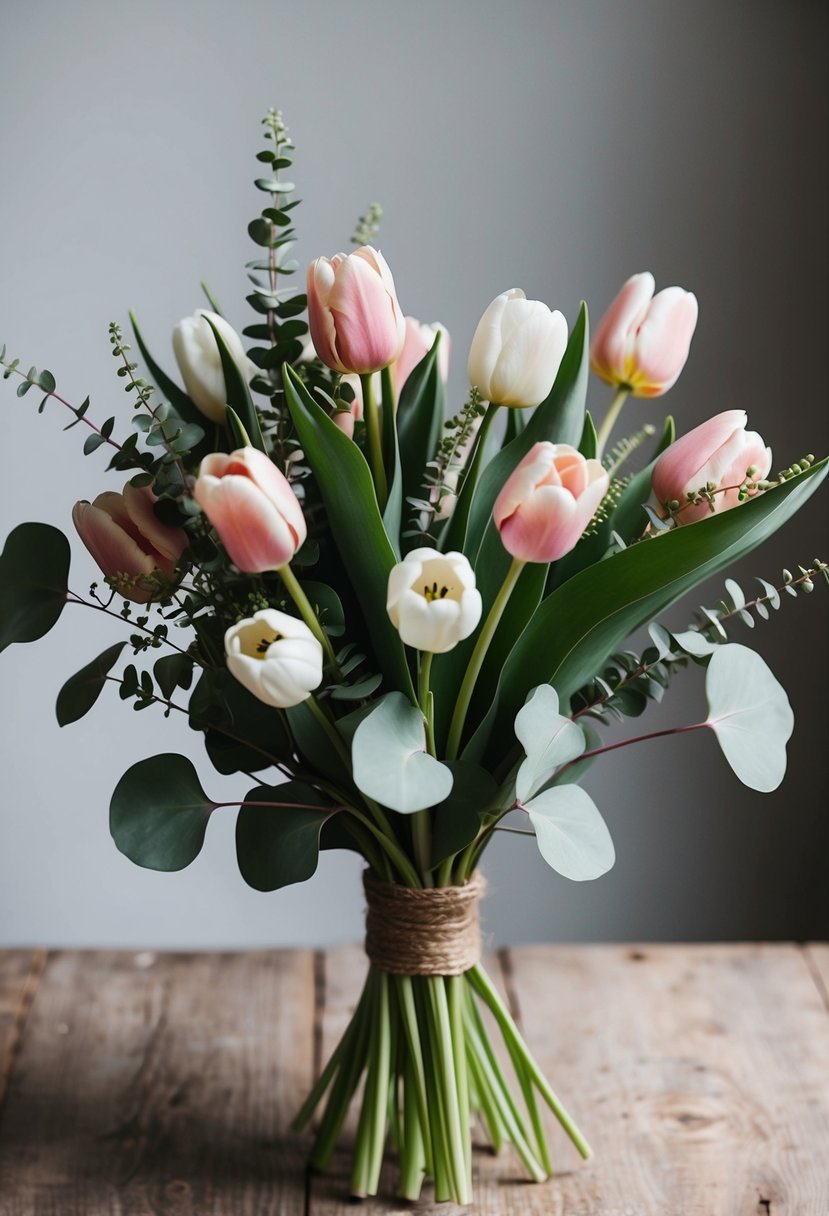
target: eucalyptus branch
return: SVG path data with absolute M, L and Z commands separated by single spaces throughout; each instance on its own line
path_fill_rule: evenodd
M 192 660 L 196 664 L 207 669 L 209 665 L 189 650 L 178 646 L 166 636 L 160 637 L 155 631 L 130 620 L 123 613 L 114 611 L 100 602 L 90 602 L 69 589 L 67 593 L 66 603 L 84 606 L 103 613 L 115 619 L 125 623 L 147 635 L 159 644 L 163 644 Z
M 488 412 L 477 388 L 472 386 L 469 397 L 459 412 L 444 423 L 445 434 L 441 440 L 434 458 L 428 465 L 423 487 L 424 499 L 408 499 L 409 504 L 417 511 L 417 532 L 428 535 L 445 497 L 455 492 L 458 487 L 450 481 L 451 475 L 462 471 L 479 422 Z
M 17 395 L 21 396 L 33 386 L 39 388 L 45 395 L 37 412 L 42 411 L 48 398 L 53 398 L 71 411 L 75 416 L 75 421 L 63 429 L 69 429 L 81 421 L 99 437 L 99 442 L 95 446 L 106 443 L 120 452 L 124 447 L 111 437 L 109 420 L 100 427 L 86 416 L 90 398 L 87 397 L 79 407 L 74 406 L 56 391 L 56 382 L 51 372 L 44 370 L 38 373 L 35 367 L 30 368 L 28 372 L 24 372 L 18 367 L 19 359 L 6 360 L 6 349 L 4 345 L 0 350 L 0 365 L 6 369 L 2 378 L 7 379 L 13 374 L 20 376 L 25 383 L 18 386 Z

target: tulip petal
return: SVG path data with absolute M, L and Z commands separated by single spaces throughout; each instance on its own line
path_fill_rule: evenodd
M 630 339 L 644 319 L 655 289 L 655 280 L 652 274 L 646 272 L 630 276 L 599 322 L 591 344 L 591 365 L 594 372 L 607 382 L 614 384 L 623 383 L 626 373 Z
M 728 410 L 715 416 L 683 435 L 667 448 L 658 459 L 654 468 L 652 482 L 654 494 L 661 504 L 674 498 L 681 500 L 687 491 L 698 489 L 700 485 L 699 474 L 712 454 L 727 441 L 735 431 L 745 427 L 747 416 L 745 410 Z
M 633 387 L 633 395 L 648 397 L 661 395 L 673 386 L 687 361 L 691 342 L 698 318 L 698 304 L 695 296 L 678 287 L 669 287 L 655 296 L 637 333 L 634 351 L 627 368 L 627 380 Z

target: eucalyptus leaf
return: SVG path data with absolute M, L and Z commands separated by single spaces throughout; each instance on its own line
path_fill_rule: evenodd
M 110 830 L 117 848 L 136 864 L 146 868 L 162 871 L 177 871 L 189 865 L 200 852 L 210 816 L 216 805 L 203 792 L 196 770 L 186 757 L 171 752 L 140 761 L 128 769 L 117 784 L 110 803 Z
M 539 850 L 546 863 L 563 876 L 575 881 L 594 880 L 611 869 L 615 861 L 615 851 L 609 831 L 601 815 L 590 796 L 579 785 L 567 784 L 552 787 L 536 796 L 525 808 L 535 831 Z
M 122 641 L 110 647 L 70 678 L 63 686 L 58 695 L 56 705 L 56 714 L 59 725 L 64 726 L 80 719 L 94 706 L 106 682 L 109 673 L 127 643 Z
M 453 786 L 452 770 L 428 754 L 424 718 L 420 709 L 401 693 L 391 692 L 379 701 L 372 712 L 357 726 L 352 743 L 352 758 L 355 783 L 362 792 L 385 806 L 404 814 L 409 814 L 442 803 L 449 795 Z
M 794 716 L 786 693 L 761 657 L 751 649 L 738 644 L 725 644 L 718 647 L 709 662 L 706 677 L 706 694 L 709 712 L 705 725 L 713 730 L 729 765 L 743 784 L 759 792 L 770 792 L 780 785 L 786 772 L 786 745 L 793 732 Z
M 252 789 L 246 796 L 246 803 L 271 802 L 281 804 L 272 806 L 241 805 L 236 824 L 236 847 L 239 870 L 248 885 L 259 891 L 273 891 L 308 879 L 316 872 L 319 858 L 321 829 L 335 811 L 320 792 L 300 781 L 291 780 L 277 786 L 262 786 Z
M 9 535 L 0 558 L 0 652 L 12 643 L 38 640 L 52 628 L 59 618 L 66 602 L 70 559 L 69 543 L 62 532 L 50 525 L 37 522 L 27 522 L 17 526 Z
M 581 728 L 569 718 L 560 714 L 558 696 L 550 685 L 540 685 L 532 691 L 515 719 L 515 733 L 526 754 L 516 780 L 516 796 L 523 804 L 550 779 L 557 768 L 577 758 L 585 750 L 585 740 Z

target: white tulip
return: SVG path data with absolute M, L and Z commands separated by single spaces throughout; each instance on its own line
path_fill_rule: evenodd
M 209 318 L 224 340 L 238 368 L 248 383 L 259 370 L 246 356 L 240 336 L 220 315 L 206 310 L 200 310 L 192 316 L 185 318 L 176 325 L 173 332 L 173 349 L 188 394 L 199 410 L 209 419 L 218 423 L 224 422 L 227 402 L 226 388 L 219 349 L 213 331 L 205 318 Z
M 568 333 L 566 320 L 560 312 L 551 310 L 541 301 L 527 300 L 522 289 L 514 288 L 497 296 L 483 314 L 472 341 L 468 364 L 469 382 L 478 388 L 483 398 L 495 404 L 517 407 L 535 406 L 547 397 L 552 387 L 567 345 Z
M 225 634 L 225 649 L 227 665 L 231 674 L 255 696 L 266 704 L 280 708 L 287 708 L 304 702 L 312 691 L 322 682 L 323 668 L 322 646 L 303 621 L 274 609 L 265 609 L 229 628 Z
M 442 653 L 452 649 L 457 643 L 470 635 L 478 624 L 482 611 L 481 596 L 475 585 L 475 575 L 467 558 L 459 552 L 442 553 L 435 549 L 421 548 L 413 551 L 391 570 L 388 583 L 387 612 L 404 643 L 425 652 Z

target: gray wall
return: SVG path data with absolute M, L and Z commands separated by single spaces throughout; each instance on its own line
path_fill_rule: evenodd
M 407 312 L 447 323 L 454 340 L 453 397 L 463 394 L 466 351 L 477 318 L 494 293 L 516 284 L 574 317 L 583 295 L 597 317 L 627 274 L 645 269 L 697 292 L 702 310 L 690 365 L 665 403 L 630 404 L 626 421 L 658 420 L 669 406 L 684 429 L 723 409 L 744 405 L 783 465 L 807 451 L 826 452 L 826 7 L 816 2 L 492 2 L 264 0 L 103 3 L 3 0 L 0 69 L 3 111 L 0 336 L 25 361 L 48 366 L 75 403 L 90 391 L 98 418 L 124 407 L 106 340 L 106 323 L 136 306 L 155 348 L 166 351 L 173 322 L 200 304 L 199 278 L 207 277 L 239 327 L 247 322 L 242 263 L 252 255 L 244 229 L 261 204 L 252 186 L 261 115 L 270 103 L 281 106 L 296 138 L 301 262 L 345 246 L 357 214 L 376 197 L 387 213 L 381 241 Z M 798 716 L 788 778 L 776 795 L 755 796 L 737 784 L 708 735 L 659 741 L 608 756 L 589 786 L 616 836 L 618 865 L 606 879 L 576 887 L 545 869 L 528 840 L 503 836 L 489 856 L 489 927 L 496 940 L 827 935 L 826 712 L 826 586 L 747 638 L 760 649 L 789 689 Z M 51 707 L 62 680 L 119 635 L 118 625 L 71 608 L 51 636 L 1 656 L 3 801 L 0 811 L 0 942 L 183 945 L 331 942 L 359 936 L 361 903 L 356 859 L 329 854 L 314 882 L 269 897 L 247 890 L 235 871 L 232 811 L 217 813 L 201 858 L 184 874 L 160 875 L 136 869 L 113 849 L 107 830 L 108 795 L 129 763 L 160 750 L 191 751 L 212 794 L 233 797 L 241 787 L 212 773 L 187 727 L 146 710 L 138 719 L 109 696 L 81 724 L 59 731 Z M 5 445 L 0 491 L 2 532 L 28 517 L 67 527 L 72 503 L 107 486 L 100 454 L 83 460 L 77 430 L 62 437 L 63 413 L 50 406 L 43 418 L 1 384 Z M 829 554 L 824 496 L 742 569 L 772 578 L 782 567 Z M 694 721 L 702 706 L 701 678 L 685 675 L 651 727 Z M 74 582 L 83 591 L 95 572 L 77 543 Z M 590 404 L 600 411 L 609 394 L 596 382 Z M 679 627 L 689 619 L 691 603 L 667 618 Z

